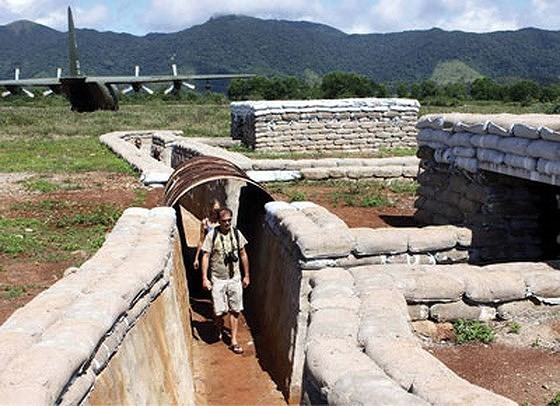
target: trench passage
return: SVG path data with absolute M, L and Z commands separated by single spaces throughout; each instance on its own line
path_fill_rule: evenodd
M 184 259 L 189 287 L 193 336 L 193 345 L 194 377 L 196 397 L 196 404 L 253 404 L 286 405 L 282 392 L 278 389 L 268 373 L 263 370 L 260 366 L 251 332 L 243 315 L 240 315 L 238 339 L 244 350 L 243 355 L 237 355 L 228 349 L 226 336 L 222 342 L 217 339 L 212 317 L 213 311 L 209 294 L 201 289 L 200 271 L 192 268 L 192 255 L 187 255 Z M 200 220 L 182 209 L 182 224 L 186 236 L 187 252 L 191 253 L 195 252 L 200 230 Z
M 188 286 L 193 340 L 193 374 L 197 404 L 250 404 L 285 405 L 284 388 L 277 385 L 278 378 L 272 379 L 275 375 L 266 359 L 274 349 L 264 344 L 255 321 L 255 313 L 275 309 L 262 309 L 250 302 L 258 288 L 254 275 L 261 275 L 256 259 L 259 248 L 259 238 L 255 235 L 264 218 L 264 204 L 273 199 L 259 184 L 251 180 L 242 170 L 226 160 L 214 157 L 199 156 L 190 158 L 176 167 L 166 186 L 165 195 L 166 204 L 175 208 L 177 215 L 177 224 L 180 231 L 183 261 Z M 213 318 L 213 310 L 210 293 L 202 289 L 201 271 L 193 268 L 193 262 L 201 232 L 200 227 L 201 219 L 206 218 L 215 199 L 223 206 L 228 206 L 233 212 L 233 223 L 248 239 L 247 251 L 251 273 L 251 284 L 244 292 L 244 312 L 249 321 L 241 314 L 239 322 L 238 340 L 244 350 L 243 355 L 234 354 L 228 347 L 229 337 L 224 334 L 223 341 L 219 340 Z M 228 326 L 228 317 L 226 317 L 226 329 Z

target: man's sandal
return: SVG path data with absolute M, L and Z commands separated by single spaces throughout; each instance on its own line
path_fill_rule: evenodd
M 234 344 L 229 346 L 230 347 L 228 348 L 236 354 L 242 354 L 243 352 L 243 348 L 238 344 Z

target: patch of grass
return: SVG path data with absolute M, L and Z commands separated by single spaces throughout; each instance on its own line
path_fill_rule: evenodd
M 384 185 L 378 182 L 356 182 L 352 183 L 339 183 L 340 187 L 332 193 L 332 197 L 336 204 L 337 203 L 342 202 L 344 205 L 354 207 L 370 207 L 389 206 L 393 204 L 383 193 Z
M 26 287 L 22 285 L 7 285 L 2 287 L 3 295 L 2 293 L 2 298 L 14 299 L 15 298 L 21 297 L 26 291 Z
M 2 231 L 0 234 L 0 253 L 8 254 L 12 256 L 25 253 L 33 252 L 40 248 L 40 243 L 35 234 L 35 229 L 40 228 L 40 224 L 37 220 L 31 219 L 13 219 L 4 217 L 0 217 L 0 228 Z M 28 230 L 33 230 L 33 232 L 26 231 Z
M 73 251 L 81 250 L 91 255 L 99 249 L 105 240 L 105 236 L 114 225 L 122 213 L 120 209 L 112 205 L 103 204 L 77 212 L 70 210 L 69 215 L 56 213 L 57 209 L 67 208 L 68 203 L 47 199 L 38 203 L 28 203 L 24 209 L 51 211 L 56 210 L 52 216 L 45 214 L 37 214 L 41 220 L 24 218 L 12 218 L 0 217 L 0 227 L 3 231 L 0 235 L 0 253 L 6 254 L 12 257 L 25 256 L 28 260 L 54 262 L 71 259 Z
M 247 155 L 254 153 L 254 151 L 253 149 L 241 144 L 240 144 L 229 148 L 227 149 L 233 152 L 236 152 Z
M 306 201 L 307 199 L 305 192 L 298 190 L 297 190 L 288 195 L 291 202 L 292 201 Z
M 69 227 L 78 225 L 83 226 L 92 226 L 99 225 L 108 227 L 113 225 L 121 215 L 122 211 L 112 205 L 107 205 L 103 204 L 93 208 L 92 210 L 82 213 L 78 213 L 68 217 L 62 217 L 57 220 L 56 226 L 60 228 Z
M 61 186 L 63 190 L 68 190 L 66 191 L 75 190 L 81 190 L 84 188 L 81 184 L 77 183 L 73 183 L 70 179 L 67 179 L 63 180 L 63 185 Z
M 419 117 L 426 114 L 430 114 L 451 113 L 455 112 L 462 113 L 487 114 L 498 114 L 502 113 L 519 114 L 541 113 L 542 114 L 553 114 L 557 103 L 553 102 L 524 104 L 520 102 L 476 101 L 472 99 L 467 101 L 461 101 L 453 105 L 447 106 L 440 106 L 423 102 L 419 112 Z
M 25 202 L 11 206 L 10 209 L 15 211 L 19 210 L 42 211 L 51 211 L 60 209 L 64 209 L 68 207 L 68 203 L 64 201 L 57 200 L 51 199 L 45 199 L 38 202 Z
M 396 147 L 392 148 L 380 148 L 379 155 L 381 157 L 396 157 L 411 156 L 415 156 L 417 149 L 415 148 L 411 148 Z
M 240 145 L 229 148 L 230 151 L 241 153 L 253 159 L 292 159 L 296 160 L 301 159 L 312 159 L 335 158 L 374 158 L 415 155 L 417 149 L 386 149 L 382 151 L 362 152 L 321 151 L 305 152 L 277 152 L 255 151 L 250 148 Z
M 146 189 L 135 189 L 135 195 L 134 199 L 131 204 L 131 206 L 138 206 L 142 205 L 146 202 L 148 193 Z
M 45 193 L 51 192 L 59 189 L 59 186 L 43 178 L 34 177 L 21 182 L 27 191 L 35 191 Z
M 90 254 L 94 253 L 101 247 L 105 240 L 105 236 L 109 230 L 108 227 L 100 225 L 96 225 L 88 228 L 73 227 L 67 228 L 61 231 L 51 233 L 49 237 L 49 242 L 50 246 L 54 247 L 58 252 L 62 251 L 66 253 L 66 259 L 71 258 L 68 254 L 74 251 L 82 250 Z
M 287 201 L 303 201 L 308 200 L 307 196 L 304 190 L 304 182 L 299 183 L 295 182 L 272 182 L 267 184 L 267 189 L 269 193 L 274 194 L 280 194 L 285 196 Z
M 362 207 L 374 207 L 389 206 L 392 204 L 390 200 L 384 196 L 377 194 L 378 195 L 366 196 L 364 197 L 360 205 Z
M 492 328 L 488 325 L 479 321 L 475 320 L 460 319 L 453 323 L 453 329 L 455 333 L 457 344 L 462 344 L 467 342 L 478 341 L 486 343 L 493 342 L 495 339 L 495 334 Z
M 391 192 L 399 194 L 414 195 L 416 194 L 419 184 L 415 181 L 394 181 L 389 183 L 387 187 Z
M 67 103 L 42 105 L 40 100 L 36 100 L 40 103 L 31 103 L 17 107 L 0 103 L 0 125 L 2 129 L 0 136 L 0 166 L 4 172 L 66 173 L 93 171 L 100 171 L 124 173 L 133 173 L 131 166 L 100 143 L 98 137 L 102 134 L 119 130 L 135 130 L 142 128 L 169 130 L 183 130 L 185 136 L 212 137 L 229 135 L 230 119 L 229 104 L 186 104 L 149 102 L 142 105 L 123 104 L 118 112 L 110 111 L 100 111 L 84 114 L 72 113 Z
M 126 162 L 115 155 L 106 147 L 99 142 L 97 138 L 74 138 L 62 140 L 30 139 L 15 141 L 6 140 L 0 143 L 0 166 L 4 172 L 65 173 L 96 171 L 104 171 L 122 173 L 133 173 L 132 169 Z

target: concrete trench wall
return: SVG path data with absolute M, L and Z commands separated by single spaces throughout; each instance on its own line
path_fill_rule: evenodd
M 63 278 L 12 315 L 0 328 L 0 403 L 5 404 L 152 404 L 195 404 L 192 374 L 190 320 L 186 304 L 188 296 L 177 238 L 174 211 L 169 208 L 144 209 L 132 208 L 125 211 L 99 251 L 78 269 L 73 269 Z
M 387 99 L 364 98 L 358 99 L 282 101 L 257 101 L 237 102 L 231 104 L 231 134 L 234 139 L 239 139 L 245 145 L 259 151 L 284 151 L 299 152 L 303 151 L 338 152 L 352 152 L 375 151 L 385 148 L 414 148 L 416 144 L 414 127 L 420 105 L 417 100 L 403 99 Z

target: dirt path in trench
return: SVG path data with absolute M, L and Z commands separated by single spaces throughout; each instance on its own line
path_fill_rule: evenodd
M 192 317 L 194 341 L 193 349 L 196 404 L 202 405 L 286 405 L 283 395 L 267 373 L 262 370 L 257 358 L 253 338 L 244 318 L 240 316 L 238 339 L 245 352 L 240 355 L 234 354 L 228 347 L 228 339 L 226 335 L 222 342 L 217 338 L 211 313 L 212 309 L 210 301 L 206 300 L 192 300 Z
M 186 264 L 189 287 L 191 294 L 190 302 L 192 319 L 194 378 L 197 405 L 285 405 L 286 401 L 268 373 L 261 368 L 251 332 L 243 315 L 240 316 L 238 330 L 238 341 L 244 350 L 243 354 L 235 354 L 228 348 L 229 340 L 227 333 L 220 341 L 214 326 L 212 305 L 209 294 L 196 289 L 201 283 L 199 272 L 194 270 Z M 191 252 L 195 249 L 200 230 L 199 220 L 182 209 L 182 219 L 184 230 L 187 236 L 187 251 Z M 227 316 L 225 328 L 229 328 Z

